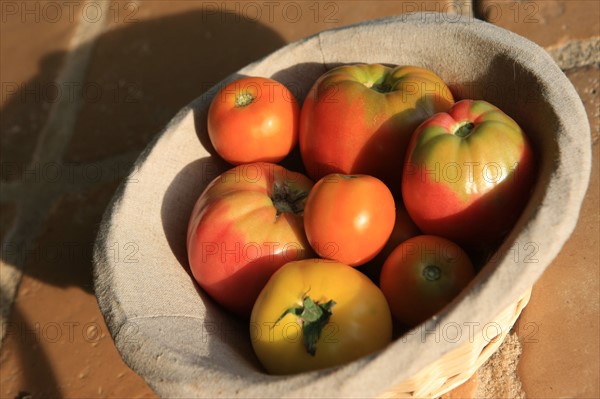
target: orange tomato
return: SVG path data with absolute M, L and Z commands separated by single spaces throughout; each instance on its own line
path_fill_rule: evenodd
M 271 79 L 260 77 L 246 77 L 234 81 L 222 88 L 216 95 L 212 101 L 208 112 L 208 132 L 210 140 L 218 154 L 228 162 L 235 165 L 260 161 L 277 163 L 282 160 L 294 147 L 298 140 L 299 105 L 293 94 L 283 84 Z
M 388 302 L 393 316 L 402 323 L 410 327 L 416 326 L 434 315 L 455 298 L 467 285 L 475 275 L 475 270 L 466 252 L 456 244 L 442 237 L 427 235 L 421 235 L 412 238 L 402 243 L 393 251 L 385 262 L 381 273 L 380 286 Z
M 384 247 L 394 227 L 395 213 L 394 199 L 390 191 L 382 181 L 369 175 L 353 175 L 331 174 L 318 181 L 310 192 L 304 210 L 304 223 L 306 235 L 311 246 L 321 257 L 335 260 L 353 266 L 361 265 L 370 260 Z
M 360 267 L 359 270 L 369 277 L 373 281 L 378 285 L 382 267 L 388 257 L 395 248 L 403 242 L 412 237 L 422 234 L 410 217 L 402 204 L 398 204 L 396 207 L 396 217 L 393 230 L 383 249 L 371 260 Z

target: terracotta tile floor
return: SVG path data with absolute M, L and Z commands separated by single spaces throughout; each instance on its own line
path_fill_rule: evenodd
M 162 1 L 73 1 L 1 1 L 0 53 L 1 93 L 0 147 L 1 167 L 0 231 L 2 242 L 2 313 L 7 317 L 19 271 L 24 270 L 9 317 L 2 320 L 4 335 L 0 357 L 0 397 L 156 397 L 146 384 L 122 362 L 110 337 L 92 291 L 91 249 L 103 211 L 136 156 L 180 108 L 231 72 L 287 43 L 323 30 L 383 16 L 418 10 L 447 12 L 454 11 L 482 18 L 522 35 L 545 47 L 555 58 L 575 86 L 585 104 L 592 129 L 594 165 L 592 179 L 576 231 L 553 264 L 535 286 L 531 301 L 516 327 L 524 349 L 518 371 L 528 398 L 600 397 L 599 296 L 600 236 L 599 196 L 600 72 L 600 0 L 519 1 L 473 0 L 461 0 L 415 1 L 246 2 Z M 472 385 L 456 391 L 452 397 L 473 397 Z M 124 257 L 126 248 L 117 248 Z

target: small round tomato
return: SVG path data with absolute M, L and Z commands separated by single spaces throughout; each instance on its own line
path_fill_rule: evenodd
M 395 215 L 394 199 L 391 192 L 381 180 L 368 175 L 354 175 L 330 174 L 318 181 L 310 191 L 304 211 L 304 222 L 306 234 L 310 245 L 320 257 L 331 259 L 353 266 L 364 264 L 371 259 L 384 247 L 394 227 Z
M 364 275 L 352 267 L 335 261 L 320 259 L 307 259 L 287 263 L 274 274 L 262 290 L 253 307 L 250 324 L 251 341 L 256 355 L 267 371 L 272 374 L 289 374 L 337 366 L 381 350 L 390 343 L 392 336 L 392 320 L 388 305 L 382 291 Z
M 298 140 L 299 105 L 293 94 L 283 84 L 271 79 L 260 77 L 246 77 L 234 81 L 222 88 L 216 95 L 212 101 L 208 112 L 208 132 L 210 140 L 218 154 L 224 159 L 233 165 L 262 161 L 275 163 L 281 161 L 294 147 Z
M 380 286 L 389 304 L 393 316 L 399 321 L 408 326 L 413 327 L 433 316 L 456 297 L 467 285 L 475 275 L 475 271 L 467 253 L 456 244 L 444 238 L 430 235 L 420 235 L 407 240 L 398 246 L 390 255 L 385 262 L 381 273 Z

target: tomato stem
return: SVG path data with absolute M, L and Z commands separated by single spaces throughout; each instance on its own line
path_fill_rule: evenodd
M 299 215 L 303 213 L 308 192 L 295 189 L 286 184 L 275 184 L 270 197 L 277 212 L 277 217 L 282 213 L 293 213 Z
M 441 270 L 438 266 L 434 265 L 427 265 L 423 270 L 422 275 L 423 273 L 423 277 L 428 281 L 432 281 L 431 282 L 439 280 L 441 277 Z
M 303 337 L 304 345 L 307 352 L 312 356 L 316 356 L 316 345 L 321 335 L 323 329 L 328 322 L 332 314 L 331 309 L 337 304 L 332 299 L 325 303 L 318 303 L 308 296 L 304 296 L 302 306 L 296 306 L 286 309 L 280 317 L 276 320 L 275 325 L 288 314 L 294 314 L 299 318 L 302 325 Z
M 391 86 L 386 84 L 373 84 L 375 85 L 371 86 L 371 89 L 380 93 L 385 93 L 390 92 L 391 88 Z
M 454 132 L 454 136 L 455 135 L 461 138 L 465 138 L 469 136 L 472 132 L 475 126 L 475 124 L 467 121 L 468 122 L 463 122 L 455 128 Z
M 392 86 L 383 82 L 376 82 L 368 81 L 363 83 L 364 86 L 373 90 L 380 93 L 386 93 L 391 91 Z
M 252 103 L 255 97 L 251 94 L 248 92 L 243 92 L 245 93 L 238 94 L 235 99 L 235 107 L 244 107 Z

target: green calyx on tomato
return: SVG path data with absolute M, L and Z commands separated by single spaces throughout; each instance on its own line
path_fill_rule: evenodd
M 275 272 L 264 287 L 254 304 L 250 319 L 250 340 L 258 359 L 268 373 L 282 375 L 316 370 L 340 365 L 384 349 L 392 340 L 392 320 L 388 303 L 382 291 L 362 273 L 346 264 L 324 259 L 314 258 L 289 262 Z M 307 341 L 317 341 L 316 350 L 312 353 L 305 343 Z M 301 314 L 305 321 L 298 320 Z M 304 336 L 312 335 L 313 339 Z
M 390 67 L 378 64 L 356 64 L 342 66 L 329 70 L 316 81 L 307 95 L 301 109 L 299 128 L 299 148 L 308 175 L 315 181 L 331 173 L 354 174 L 367 174 L 378 178 L 388 185 L 394 193 L 399 194 L 400 188 L 398 182 L 401 178 L 406 149 L 413 131 L 426 119 L 436 113 L 448 111 L 455 101 L 448 86 L 432 71 L 414 66 L 402 66 Z
M 334 300 L 330 300 L 324 303 L 318 303 L 308 296 L 304 296 L 302 305 L 291 307 L 285 310 L 275 323 L 276 324 L 288 314 L 294 314 L 301 320 L 304 344 L 306 350 L 311 356 L 315 356 L 316 352 L 316 344 L 320 337 L 324 327 L 328 323 L 332 313 L 331 309 L 337 304 Z
M 377 84 L 370 87 L 374 90 L 380 93 L 386 93 L 391 91 L 391 86 L 387 85 L 381 85 Z
M 473 131 L 475 127 L 475 124 L 469 121 L 461 123 L 454 129 L 453 134 L 461 138 L 465 138 L 469 136 Z
M 193 276 L 203 290 L 226 309 L 245 318 L 249 317 L 256 298 L 273 273 L 288 262 L 305 258 L 313 253 L 304 233 L 303 222 L 303 212 L 305 200 L 314 183 L 306 176 L 286 169 L 276 164 L 259 162 L 241 165 L 224 172 L 208 185 L 198 199 L 190 216 L 187 235 L 187 247 L 188 259 Z
M 461 100 L 453 105 L 447 112 L 440 112 L 429 118 L 414 131 L 408 146 L 402 180 L 402 197 L 407 210 L 412 219 L 423 233 L 445 237 L 467 247 L 480 246 L 482 242 L 498 242 L 512 227 L 526 204 L 535 179 L 536 163 L 534 152 L 527 136 L 515 120 L 494 105 L 482 100 Z
M 350 70 L 349 73 L 354 76 L 358 82 L 363 84 L 366 87 L 381 94 L 392 91 L 394 82 L 390 81 L 390 74 L 385 73 L 385 67 L 375 64 L 373 65 L 367 65 L 360 71 L 354 71 L 353 75 Z
M 434 282 L 440 279 L 442 274 L 441 270 L 438 266 L 434 265 L 427 265 L 423 270 L 423 277 L 428 281 Z
M 383 265 L 380 277 L 380 285 L 390 307 L 391 312 L 398 321 L 409 327 L 413 327 L 421 323 L 439 312 L 457 296 L 469 283 L 475 276 L 475 270 L 467 253 L 459 246 L 453 242 L 442 237 L 430 235 L 418 235 L 403 242 L 394 249 L 388 257 Z
M 391 91 L 392 90 L 392 86 L 390 84 L 373 82 L 369 82 L 365 83 L 365 86 L 379 93 L 387 93 Z
M 270 197 L 277 211 L 276 216 L 278 216 L 284 213 L 292 213 L 296 215 L 302 215 L 304 210 L 305 203 L 309 192 L 297 189 L 285 183 L 281 184 L 275 183 L 273 186 L 273 190 Z
M 251 93 L 247 92 L 246 92 L 238 94 L 235 98 L 235 107 L 238 108 L 244 107 L 250 104 L 254 101 L 255 97 Z
M 284 159 L 295 146 L 298 140 L 299 115 L 300 109 L 297 100 L 288 88 L 280 82 L 268 78 L 248 76 L 232 81 L 220 89 L 212 99 L 207 116 L 207 130 L 210 141 L 217 153 L 226 161 L 234 165 L 239 165 L 262 161 L 276 163 Z

